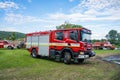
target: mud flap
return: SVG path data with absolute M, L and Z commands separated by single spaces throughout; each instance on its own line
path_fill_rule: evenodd
M 89 53 L 89 57 L 91 57 L 95 56 L 96 53 L 92 51 L 92 52 Z
M 61 56 L 59 55 L 55 55 L 55 61 L 59 61 L 58 62 L 61 60 Z

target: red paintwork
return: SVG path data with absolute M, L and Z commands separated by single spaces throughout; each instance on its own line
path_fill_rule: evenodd
M 32 49 L 36 49 L 37 55 L 38 53 L 38 47 L 31 46 L 28 50 L 30 52 L 32 52 Z
M 4 48 L 4 45 L 12 45 L 6 41 L 2 40 L 0 40 L 0 48 Z
M 4 41 L 1 40 L 0 43 L 0 48 L 4 48 Z
M 76 43 L 80 44 L 80 47 L 69 47 L 74 51 L 72 52 L 86 51 L 87 48 L 92 48 L 92 44 L 89 43 L 89 44 L 90 45 L 85 47 L 85 44 L 88 45 L 88 43 L 80 41 L 80 33 L 78 33 L 78 41 L 80 42 L 78 42 L 74 40 L 68 39 L 70 38 L 69 33 L 70 35 L 70 31 L 77 30 L 83 30 L 84 29 L 91 33 L 91 31 L 84 28 L 73 28 L 75 29 L 71 29 L 57 30 L 51 31 L 50 39 L 50 43 L 54 43 L 52 42 L 57 43 L 65 43 L 69 44 L 72 43 Z M 59 32 L 60 31 L 65 31 L 63 33 L 64 37 L 63 35 L 63 40 L 59 40 L 55 39 L 55 32 Z M 50 50 L 51 49 L 53 48 L 57 50 L 61 50 L 66 46 L 59 46 L 53 47 L 55 46 L 50 46 Z M 67 33 L 68 35 L 65 37 L 65 36 Z
M 78 42 L 74 40 L 71 40 L 69 35 L 70 33 L 70 31 L 77 30 L 81 31 L 79 30 L 85 30 L 90 33 L 91 33 L 91 31 L 87 29 L 83 28 L 73 28 L 75 29 L 70 29 L 56 30 L 49 31 L 39 32 L 30 33 L 26 34 L 26 36 L 41 35 L 49 34 L 50 35 L 49 38 L 50 43 L 67 43 L 68 45 L 71 43 L 76 43 L 80 45 L 80 47 L 71 47 L 69 46 L 69 48 L 71 48 L 73 52 L 86 51 L 87 51 L 88 48 L 92 49 L 92 44 L 90 43 L 88 43 L 80 41 L 80 32 L 78 32 Z M 59 40 L 55 39 L 55 33 L 58 32 L 61 31 L 63 32 L 63 40 Z M 50 49 L 61 50 L 67 46 L 49 46 L 49 51 Z M 28 50 L 31 52 L 34 47 L 30 46 L 32 47 Z M 38 48 L 35 49 L 38 51 Z
M 42 32 L 35 32 L 26 34 L 26 36 L 30 36 L 37 35 L 42 35 L 49 34 L 51 32 L 49 31 L 46 31 Z

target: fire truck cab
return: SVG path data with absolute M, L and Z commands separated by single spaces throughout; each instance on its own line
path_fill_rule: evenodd
M 50 31 L 38 32 L 30 33 L 26 34 L 26 47 L 30 52 L 32 57 L 45 56 L 52 58 L 53 58 L 57 61 L 61 61 L 61 60 L 65 62 L 63 63 L 70 64 L 72 60 L 73 61 L 76 63 L 80 63 L 84 61 L 85 59 L 95 56 L 95 54 L 92 50 L 91 37 L 91 31 L 85 28 L 75 28 L 73 29 L 54 30 Z

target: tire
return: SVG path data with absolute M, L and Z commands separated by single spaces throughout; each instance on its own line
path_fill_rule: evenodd
M 71 56 L 70 52 L 65 52 L 64 55 L 64 63 L 66 64 L 70 64 L 71 62 Z
M 8 45 L 7 49 L 11 49 L 10 45 L 9 47 Z
M 33 49 L 31 55 L 33 58 L 37 58 L 37 53 L 35 49 Z
M 12 49 L 10 50 L 15 49 L 11 46 L 8 46 L 7 49 Z
M 20 49 L 20 46 L 17 46 L 17 49 Z

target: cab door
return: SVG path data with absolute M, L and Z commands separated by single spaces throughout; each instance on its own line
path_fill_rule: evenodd
M 68 33 L 68 38 L 66 40 L 67 43 L 77 43 L 79 41 L 78 38 L 78 34 L 77 30 L 70 30 Z
M 75 52 L 78 52 L 79 50 L 80 44 L 79 44 L 78 31 L 76 30 L 70 30 L 69 32 L 69 36 L 67 40 L 66 39 L 66 43 L 68 43 L 68 47 L 72 49 L 74 53 Z
M 54 43 L 55 43 L 54 47 L 56 50 L 60 50 L 65 46 L 67 46 L 64 40 L 64 31 L 57 31 L 55 32 Z

